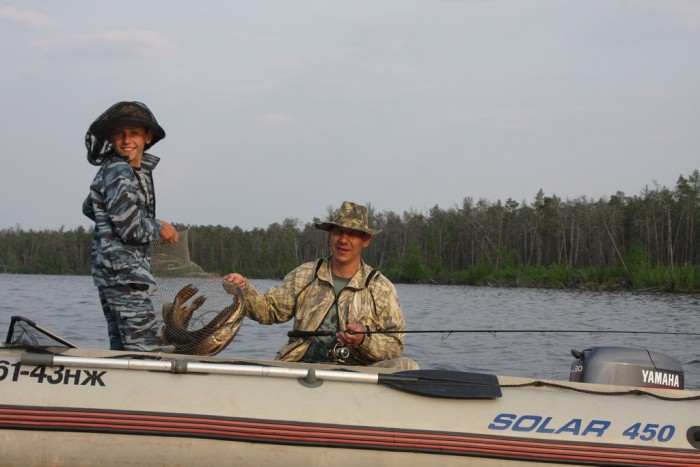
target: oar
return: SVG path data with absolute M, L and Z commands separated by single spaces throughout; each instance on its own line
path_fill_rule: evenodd
M 355 371 L 357 367 L 348 372 L 349 367 L 340 367 L 336 370 L 309 368 L 295 368 L 240 364 L 194 362 L 183 360 L 154 360 L 123 358 L 81 357 L 26 353 L 21 355 L 20 360 L 22 365 L 53 367 L 59 366 L 97 369 L 135 370 L 190 374 L 200 373 L 230 375 L 269 377 L 294 378 L 308 382 L 330 381 L 378 384 L 403 391 L 423 396 L 463 399 L 501 398 L 501 390 L 496 375 L 440 370 L 411 370 L 392 373 L 374 373 Z
M 502 394 L 498 379 L 495 375 L 443 370 L 410 370 L 391 374 L 378 374 L 378 383 L 411 393 L 435 397 L 465 399 L 499 398 Z
M 363 334 L 367 335 L 376 334 L 393 334 L 416 333 L 438 333 L 442 334 L 463 333 L 488 333 L 492 334 L 501 333 L 581 333 L 596 334 L 600 333 L 617 334 L 644 334 L 665 335 L 688 336 L 700 336 L 700 333 L 690 332 L 658 331 L 643 331 L 631 330 L 627 331 L 619 330 L 603 330 L 597 329 L 583 330 L 579 329 L 575 330 L 561 329 L 459 329 L 457 330 L 407 330 L 403 331 L 393 330 L 372 330 L 360 331 L 346 330 L 342 331 L 349 334 Z M 287 333 L 288 337 L 297 338 L 333 336 L 340 331 L 326 330 L 309 331 L 293 330 Z

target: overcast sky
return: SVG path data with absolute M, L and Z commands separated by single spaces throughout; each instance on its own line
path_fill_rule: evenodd
M 465 198 L 532 202 L 538 190 L 567 199 L 608 197 L 618 191 L 637 196 L 646 186 L 674 187 L 678 178 L 700 167 L 700 1 L 651 0 L 625 1 L 506 0 L 442 1 L 438 0 L 258 1 L 6 1 L 0 0 L 0 161 L 2 165 L 0 228 L 57 229 L 91 225 L 80 209 L 97 168 L 87 163 L 83 135 L 93 120 L 116 101 L 133 100 L 147 103 L 168 135 L 149 151 L 163 159 L 155 172 L 159 218 L 182 224 L 238 226 L 248 230 L 292 218 L 306 224 L 346 200 L 372 204 L 379 211 L 426 211 L 436 205 L 444 209 L 460 205 Z

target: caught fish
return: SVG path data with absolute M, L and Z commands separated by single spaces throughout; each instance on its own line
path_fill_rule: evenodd
M 173 302 L 164 304 L 162 308 L 162 313 L 164 324 L 162 331 L 162 337 L 164 344 L 174 346 L 176 352 L 197 355 L 214 355 L 222 351 L 233 339 L 239 330 L 245 316 L 243 304 L 243 293 L 236 285 L 224 281 L 223 286 L 225 291 L 233 297 L 233 303 L 222 310 L 210 321 L 199 329 L 189 330 L 193 315 L 206 301 L 206 297 L 202 295 L 195 298 L 191 303 L 187 304 L 200 290 L 189 283 L 178 291 Z

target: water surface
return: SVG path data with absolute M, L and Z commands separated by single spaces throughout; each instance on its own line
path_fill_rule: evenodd
M 643 294 L 486 287 L 396 284 L 409 330 L 541 330 L 537 332 L 517 333 L 500 332 L 424 333 L 407 334 L 405 342 L 405 355 L 414 359 L 424 368 L 438 368 L 568 380 L 573 348 L 580 350 L 595 345 L 623 345 L 640 346 L 679 358 L 685 370 L 686 387 L 700 389 L 700 336 L 682 335 L 689 332 L 700 333 L 700 296 L 689 294 Z M 89 276 L 56 276 L 0 274 L 0 332 L 4 338 L 12 314 L 24 316 L 81 347 L 109 348 L 106 329 L 96 289 Z M 271 359 L 286 341 L 291 322 L 267 327 L 246 319 L 234 341 L 219 355 L 246 358 Z M 599 329 L 676 332 L 680 335 L 636 334 L 603 334 L 593 332 Z M 252 280 L 257 289 L 264 290 L 280 282 L 268 280 Z M 591 333 L 540 332 L 544 330 L 591 330 Z

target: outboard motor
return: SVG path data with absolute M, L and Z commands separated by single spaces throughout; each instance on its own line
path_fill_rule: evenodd
M 684 373 L 680 362 L 675 358 L 639 347 L 607 346 L 599 346 L 579 351 L 572 349 L 571 353 L 575 358 L 571 366 L 570 381 L 655 388 L 684 389 Z

